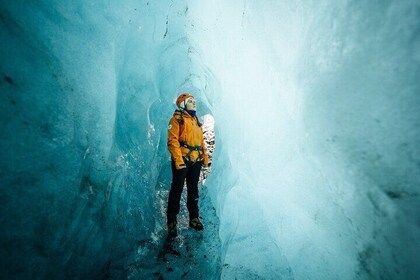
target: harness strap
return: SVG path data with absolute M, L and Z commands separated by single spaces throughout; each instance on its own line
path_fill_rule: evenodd
M 199 159 L 202 160 L 202 153 L 199 152 L 203 150 L 204 149 L 200 146 L 191 146 L 183 142 L 180 142 L 180 144 L 181 146 L 186 148 L 190 150 L 189 151 L 184 158 L 185 158 L 189 161 L 191 161 L 190 156 L 190 155 L 192 152 L 193 151 L 197 151 L 199 155 Z

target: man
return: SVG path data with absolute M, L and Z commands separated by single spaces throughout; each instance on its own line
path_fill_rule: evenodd
M 177 236 L 177 217 L 180 207 L 180 201 L 185 179 L 187 183 L 187 205 L 190 220 L 189 226 L 196 230 L 203 230 L 203 225 L 199 219 L 198 198 L 198 182 L 201 169 L 202 166 L 208 167 L 208 155 L 204 143 L 202 125 L 199 121 L 196 115 L 196 102 L 193 96 L 188 93 L 183 93 L 176 99 L 176 104 L 179 109 L 175 110 L 172 118 L 170 119 L 168 129 L 168 147 L 172 160 L 172 182 L 168 201 L 167 216 L 168 236 L 173 237 Z

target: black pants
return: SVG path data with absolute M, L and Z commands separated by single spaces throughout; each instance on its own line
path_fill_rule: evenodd
M 187 182 L 187 206 L 189 213 L 190 220 L 191 219 L 199 217 L 198 200 L 199 196 L 198 191 L 198 185 L 199 177 L 202 165 L 202 162 L 190 163 L 190 162 L 186 164 L 186 168 L 178 170 L 176 169 L 174 161 L 172 161 L 172 181 L 171 188 L 169 194 L 167 213 L 167 223 L 177 222 L 177 215 L 180 209 L 180 200 L 183 189 L 185 178 Z

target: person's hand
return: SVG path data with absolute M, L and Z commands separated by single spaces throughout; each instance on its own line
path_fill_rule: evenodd
M 176 164 L 176 169 L 179 170 L 186 168 L 186 167 L 185 163 L 180 163 L 182 164 Z

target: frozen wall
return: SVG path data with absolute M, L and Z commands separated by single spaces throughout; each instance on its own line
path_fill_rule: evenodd
M 219 143 L 215 158 L 215 172 L 207 182 L 212 186 L 221 221 L 221 234 L 225 266 L 223 277 L 254 274 L 265 278 L 326 279 L 414 279 L 418 274 L 419 196 L 419 82 L 419 4 L 415 1 L 358 2 L 352 1 L 219 1 L 191 5 L 192 27 L 189 34 L 202 54 L 203 63 L 209 66 L 220 83 L 220 91 L 214 101 L 213 111 L 217 121 Z
M 117 1 L 0 1 L 0 90 L 2 99 L 0 112 L 1 186 L 1 269 L 3 277 L 12 276 L 23 279 L 43 278 L 84 278 L 126 277 L 129 259 L 135 259 L 138 246 L 145 243 L 158 233 L 164 233 L 164 214 L 159 211 L 162 198 L 156 199 L 157 189 L 167 188 L 170 180 L 169 155 L 166 150 L 166 125 L 174 109 L 173 102 L 179 92 L 189 89 L 201 100 L 200 92 L 194 88 L 188 42 L 183 31 L 186 3 L 175 4 L 164 1 L 125 1 L 123 6 Z M 200 103 L 203 114 L 209 111 Z
M 201 116 L 211 111 L 216 121 L 217 149 L 207 186 L 219 215 L 223 265 L 222 278 L 257 279 L 410 279 L 419 274 L 417 266 L 419 226 L 419 82 L 419 5 L 414 1 L 358 2 L 348 1 L 135 1 L 44 1 L 0 1 L 0 128 L 1 266 L 2 275 L 20 278 L 127 278 L 131 260 L 137 258 L 142 244 L 163 234 L 165 221 L 157 191 L 168 187 L 170 175 L 166 145 L 166 123 L 174 108 L 173 102 L 179 92 L 190 91 L 198 97 Z

